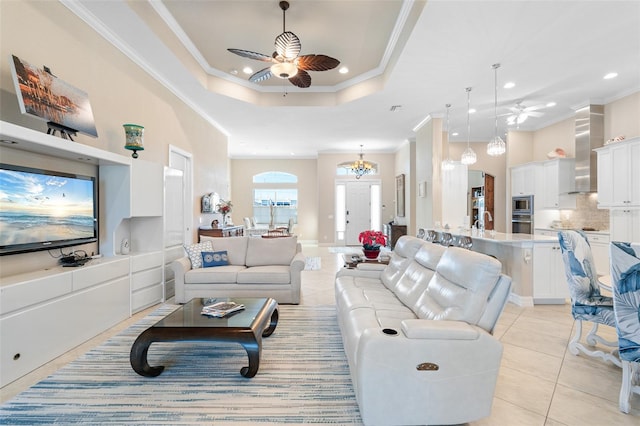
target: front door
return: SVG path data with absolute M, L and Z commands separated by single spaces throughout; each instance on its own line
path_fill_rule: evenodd
M 346 182 L 346 216 L 345 239 L 345 245 L 360 245 L 358 238 L 360 232 L 368 229 L 372 229 L 371 216 L 371 183 L 366 182 Z

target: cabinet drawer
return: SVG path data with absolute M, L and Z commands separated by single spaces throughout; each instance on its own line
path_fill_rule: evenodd
M 163 264 L 163 254 L 160 250 L 159 252 L 155 252 L 136 255 L 131 257 L 131 269 L 133 273 L 160 266 Z
M 154 304 L 161 302 L 163 297 L 163 286 L 160 284 L 141 290 L 133 294 L 131 303 L 132 305 L 132 314 Z
M 131 284 L 132 291 L 134 291 L 147 287 L 151 285 L 157 284 L 162 282 L 162 267 L 153 269 L 133 274 Z
M 81 268 L 73 271 L 73 290 L 75 291 L 94 286 L 101 283 L 105 283 L 124 276 L 128 276 L 129 272 L 129 259 L 125 257 L 114 261 L 108 261 L 103 263 L 89 264 Z
M 610 239 L 608 235 L 596 234 L 584 233 L 586 234 L 589 242 L 592 243 L 608 244 L 610 241 Z
M 28 281 L 13 285 L 0 287 L 0 312 L 3 316 L 6 313 L 62 296 L 72 291 L 72 278 L 71 271 L 69 271 L 30 281 Z

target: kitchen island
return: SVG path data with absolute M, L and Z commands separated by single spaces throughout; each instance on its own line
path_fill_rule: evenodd
M 470 236 L 473 244 L 471 250 L 483 253 L 497 258 L 502 264 L 502 272 L 512 278 L 512 290 L 510 301 L 520 306 L 532 306 L 536 304 L 564 304 L 569 297 L 568 287 L 564 277 L 564 267 L 557 236 L 525 234 L 513 234 L 488 231 L 482 232 L 462 231 L 451 233 L 456 238 L 463 236 Z

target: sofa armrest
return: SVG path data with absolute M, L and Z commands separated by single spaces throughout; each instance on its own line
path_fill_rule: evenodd
M 380 279 L 381 275 L 384 268 L 361 269 L 359 268 L 346 268 L 346 267 L 339 270 L 336 274 L 336 278 L 342 276 L 354 276 L 358 277 Z
M 290 278 L 292 289 L 292 303 L 298 304 L 300 300 L 301 277 L 301 273 L 305 266 L 305 257 L 302 252 L 297 252 L 293 258 L 290 264 Z
M 401 326 L 402 331 L 407 338 L 412 339 L 439 339 L 462 340 L 474 340 L 478 339 L 479 331 L 477 327 L 474 327 L 463 321 L 439 320 L 412 319 L 402 321 Z
M 171 264 L 171 267 L 174 272 L 175 302 L 178 303 L 186 303 L 185 296 L 184 288 L 185 282 L 185 274 L 191 270 L 191 263 L 188 257 L 183 257 L 173 261 Z

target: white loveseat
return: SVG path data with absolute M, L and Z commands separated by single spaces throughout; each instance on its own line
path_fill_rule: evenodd
M 342 269 L 336 274 L 335 291 L 338 320 L 360 411 L 365 424 L 456 424 L 474 421 L 489 415 L 502 354 L 502 345 L 491 333 L 507 301 L 512 280 L 501 273 L 500 261 L 486 255 L 455 247 L 448 248 L 410 236 L 403 236 L 398 241 L 387 266 L 362 264 L 356 269 Z
M 238 237 L 218 238 L 201 236 L 201 243 L 211 242 L 214 252 L 227 251 L 229 264 L 224 266 L 192 268 L 192 262 L 188 256 L 175 260 L 171 265 L 175 274 L 175 299 L 177 303 L 184 303 L 196 297 L 272 297 L 280 304 L 298 304 L 300 300 L 301 273 L 305 265 L 305 258 L 296 237 L 272 238 L 262 238 Z

